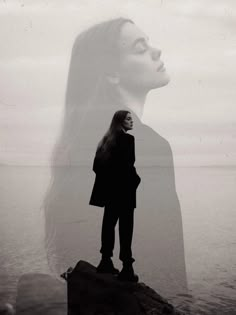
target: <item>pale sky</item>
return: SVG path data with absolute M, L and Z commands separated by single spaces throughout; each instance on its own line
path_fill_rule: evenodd
M 0 35 L 1 39 L 0 60 L 0 164 L 47 165 L 59 130 L 63 112 L 64 100 L 71 50 L 76 35 L 83 29 L 99 21 L 119 16 L 130 17 L 150 38 L 151 43 L 162 50 L 162 59 L 171 78 L 170 84 L 164 88 L 153 91 L 148 95 L 143 120 L 169 141 L 173 151 L 175 166 L 204 165 L 235 165 L 236 157 L 236 31 L 236 2 L 232 0 L 156 0 L 117 1 L 113 0 L 90 1 L 86 0 L 22 1 L 2 0 L 0 4 Z

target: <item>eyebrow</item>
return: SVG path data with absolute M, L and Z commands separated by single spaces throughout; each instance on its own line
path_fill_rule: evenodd
M 140 37 L 138 38 L 132 43 L 131 48 L 134 48 L 137 43 L 142 42 L 146 43 L 149 39 L 149 37 L 144 38 L 146 37 Z

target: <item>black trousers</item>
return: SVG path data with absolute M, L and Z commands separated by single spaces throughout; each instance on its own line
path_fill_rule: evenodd
M 115 243 L 115 227 L 119 219 L 119 230 L 120 250 L 119 259 L 124 262 L 131 262 L 135 261 L 132 255 L 132 248 L 131 250 L 133 233 L 134 221 L 134 208 L 124 207 L 114 205 L 108 205 L 104 207 L 104 211 L 102 227 L 101 240 L 102 245 L 100 251 L 103 257 L 113 257 L 113 251 Z

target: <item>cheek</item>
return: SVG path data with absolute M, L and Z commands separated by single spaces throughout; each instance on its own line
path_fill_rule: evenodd
M 132 76 L 132 74 L 138 74 L 144 71 L 146 72 L 151 70 L 151 66 L 149 61 L 144 59 L 144 60 L 136 58 L 127 58 L 127 60 L 125 60 L 121 66 L 122 73 L 126 75 L 127 77 L 128 75 Z
M 165 72 L 157 72 L 157 66 L 150 57 L 146 55 L 147 56 L 138 56 L 137 58 L 131 57 L 133 58 L 126 58 L 121 65 L 120 69 L 120 73 L 121 85 L 122 85 L 128 88 L 142 88 L 146 90 L 154 89 L 160 87 L 165 86 L 169 81 L 169 75 Z
M 150 60 L 143 58 L 144 59 L 136 58 L 128 58 L 122 62 L 120 69 L 120 73 L 121 83 L 128 84 L 132 84 L 141 85 L 145 83 L 147 80 L 147 82 L 156 78 L 157 78 L 157 73 L 155 69 L 154 63 Z

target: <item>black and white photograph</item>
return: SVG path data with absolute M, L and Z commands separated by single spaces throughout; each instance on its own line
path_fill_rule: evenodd
M 34 315 L 143 315 L 147 314 L 206 315 L 236 315 L 236 232 L 235 192 L 236 187 L 236 3 L 232 0 L 31 0 L 1 0 L 0 5 L 0 32 L 1 38 L 0 61 L 0 202 L 1 206 L 0 237 L 0 314 Z

